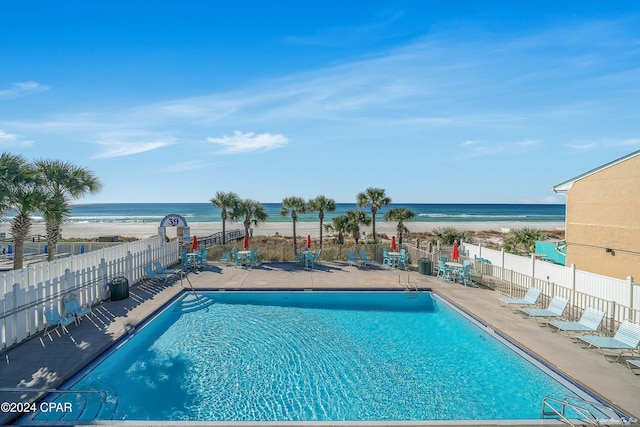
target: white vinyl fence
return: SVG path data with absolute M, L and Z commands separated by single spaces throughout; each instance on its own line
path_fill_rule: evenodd
M 573 265 L 567 267 L 540 260 L 533 256 L 527 257 L 519 256 L 496 250 L 485 248 L 480 245 L 475 245 L 464 243 L 465 256 L 471 260 L 479 258 L 487 260 L 491 263 L 483 266 L 482 273 L 519 287 L 526 288 L 533 286 L 562 288 L 576 294 L 585 295 L 615 304 L 616 308 L 616 321 L 627 320 L 640 321 L 640 284 L 634 283 L 632 277 L 622 280 L 579 270 Z
M 63 298 L 73 292 L 82 305 L 93 305 L 105 299 L 111 279 L 117 276 L 125 276 L 131 285 L 144 278 L 144 266 L 157 260 L 164 266 L 173 264 L 179 260 L 179 246 L 177 242 L 167 242 L 159 237 L 155 236 L 150 238 L 109 247 L 82 254 L 57 259 L 51 262 L 43 262 L 29 265 L 23 269 L 3 272 L 0 273 L 0 349 L 16 344 L 44 329 L 44 311 L 56 306 L 63 313 Z

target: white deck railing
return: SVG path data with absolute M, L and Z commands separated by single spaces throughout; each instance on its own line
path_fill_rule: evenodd
M 97 250 L 52 261 L 31 264 L 24 268 L 0 273 L 0 349 L 16 344 L 44 329 L 44 311 L 56 305 L 63 314 L 63 298 L 72 291 L 81 304 L 93 305 L 104 299 L 111 279 L 116 276 L 125 276 L 131 285 L 144 278 L 144 266 L 158 260 L 164 266 L 170 265 L 178 261 L 180 249 L 177 242 L 166 242 L 158 236 Z

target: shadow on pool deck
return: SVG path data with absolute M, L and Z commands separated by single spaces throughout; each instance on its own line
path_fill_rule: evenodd
M 189 273 L 186 279 L 174 281 L 165 285 L 137 285 L 130 288 L 130 298 L 119 301 L 108 301 L 93 307 L 93 313 L 78 326 L 70 325 L 68 334 L 58 337 L 54 332 L 52 341 L 39 334 L 1 354 L 0 387 L 56 388 L 178 294 L 189 287 L 189 282 L 197 289 L 217 290 L 280 289 L 381 289 L 404 290 L 407 285 L 411 288 L 430 289 L 454 303 L 541 358 L 551 366 L 633 417 L 640 419 L 640 376 L 633 375 L 624 364 L 607 362 L 599 352 L 582 349 L 564 336 L 539 327 L 535 321 L 524 318 L 497 304 L 498 292 L 479 287 L 465 287 L 458 284 L 444 283 L 432 277 L 412 272 L 384 269 L 377 265 L 370 269 L 335 263 L 323 263 L 310 270 L 293 263 L 266 263 L 252 269 L 248 269 L 212 264 L 205 270 Z M 0 401 L 21 402 L 34 397 L 34 394 L 0 393 Z M 13 419 L 12 414 L 0 413 L 0 422 L 5 424 Z

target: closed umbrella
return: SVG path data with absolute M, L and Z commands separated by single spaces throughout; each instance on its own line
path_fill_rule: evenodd
M 458 260 L 459 256 L 459 253 L 458 246 L 457 242 L 454 242 L 452 249 L 451 256 L 452 260 Z
M 307 248 L 310 249 L 311 247 L 311 237 L 309 234 L 307 237 Z
M 192 244 L 192 251 L 196 251 L 198 248 L 198 243 L 197 238 L 194 234 Z
M 392 236 L 391 245 L 391 249 L 392 251 L 396 251 L 397 250 L 397 246 L 395 236 Z
M 243 247 L 245 250 L 248 249 L 249 245 L 249 241 L 248 234 L 245 233 L 243 243 Z

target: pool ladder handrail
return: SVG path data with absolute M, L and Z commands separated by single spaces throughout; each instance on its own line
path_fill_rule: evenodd
M 403 287 L 404 287 L 407 298 L 417 298 L 419 292 L 419 288 L 415 284 L 412 289 L 411 287 L 410 282 L 410 277 L 408 274 L 407 279 L 407 283 L 405 284 L 401 283 L 401 277 L 399 274 L 399 284 Z
M 550 397 L 543 398 L 541 418 L 555 417 L 572 426 L 576 425 L 565 416 L 566 409 L 570 408 L 583 417 L 578 424 L 582 425 L 586 424 L 600 426 L 603 421 L 606 425 L 613 424 L 620 425 L 631 424 L 627 418 L 618 411 L 611 407 L 597 402 L 589 401 L 573 396 L 566 396 L 561 399 Z M 578 405 L 580 404 L 590 406 L 601 414 L 606 415 L 608 418 L 599 417 L 594 414 L 591 409 Z M 550 403 L 556 403 L 562 406 L 559 410 Z M 549 410 L 544 409 L 549 408 Z
M 189 286 L 193 295 L 195 296 L 197 301 L 198 301 L 198 304 L 205 304 L 201 299 L 199 294 L 198 294 L 190 281 L 189 277 L 188 276 L 184 270 L 182 270 L 180 276 L 180 282 L 182 287 L 184 288 L 184 286 L 182 282 L 183 277 L 186 279 L 189 284 Z M 208 311 L 208 307 L 206 307 L 206 311 Z

